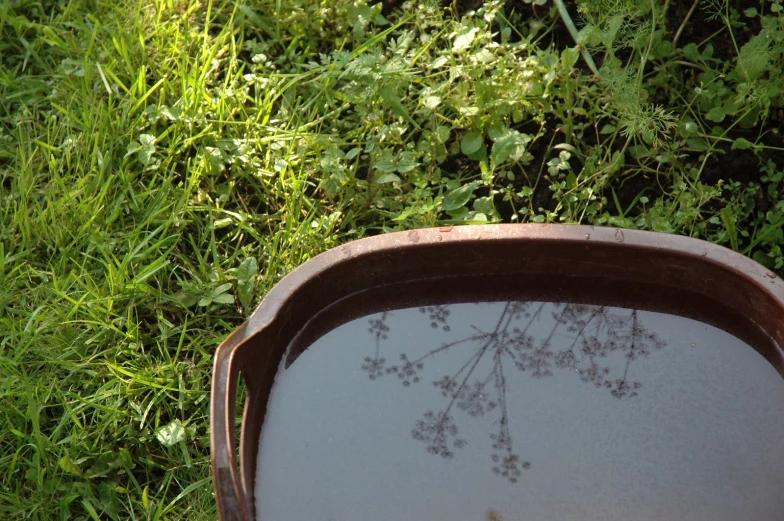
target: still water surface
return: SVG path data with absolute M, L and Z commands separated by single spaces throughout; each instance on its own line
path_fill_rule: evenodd
M 712 326 L 671 315 L 621 308 L 538 302 L 497 302 L 404 309 L 367 316 L 345 324 L 324 335 L 276 377 L 260 442 L 256 493 L 258 521 L 554 521 L 770 521 L 784 518 L 784 380 L 760 354 L 738 339 Z

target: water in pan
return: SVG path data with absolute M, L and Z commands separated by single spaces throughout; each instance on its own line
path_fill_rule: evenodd
M 675 316 L 621 308 L 534 302 L 497 302 L 407 309 L 367 316 L 340 326 L 317 341 L 276 378 L 260 442 L 256 489 L 257 521 L 483 521 L 487 519 L 538 521 L 773 521 L 784 515 L 784 380 L 766 360 L 745 343 L 714 327 Z

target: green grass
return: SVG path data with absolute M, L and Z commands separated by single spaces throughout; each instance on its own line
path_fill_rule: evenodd
M 260 295 L 290 269 L 341 239 L 328 210 L 305 194 L 313 187 L 303 170 L 277 174 L 259 149 L 269 136 L 293 137 L 293 132 L 267 130 L 271 104 L 234 99 L 223 89 L 237 81 L 236 50 L 242 29 L 232 24 L 233 8 L 183 3 L 145 2 L 115 6 L 110 3 L 18 4 L 8 11 L 8 2 L 0 20 L 5 59 L 0 87 L 2 103 L 2 190 L 0 240 L 0 461 L 0 516 L 4 519 L 215 519 L 209 465 L 208 405 L 212 354 L 224 336 L 241 322 L 245 311 L 230 299 L 197 302 L 225 283 L 237 285 L 237 268 L 244 259 L 256 256 L 263 266 L 256 285 Z M 200 151 L 222 139 L 254 140 L 254 166 L 262 175 L 219 180 Z M 151 113 L 169 103 L 178 115 L 165 130 L 151 122 Z M 213 36 L 193 21 L 222 18 L 227 24 Z M 184 427 L 184 435 L 166 438 L 159 429 L 171 424 Z M 157 142 L 134 152 L 152 134 Z
M 677 51 L 666 48 L 678 26 L 643 9 L 627 12 L 619 43 L 607 40 L 607 20 L 592 20 L 591 2 L 582 2 L 586 19 L 599 29 L 592 49 L 603 78 L 591 78 L 553 8 L 505 7 L 498 1 L 479 11 L 454 13 L 431 0 L 382 17 L 379 9 L 337 0 L 244 3 L 188 0 L 60 1 L 5 0 L 0 6 L 0 426 L 0 515 L 4 519 L 216 519 L 209 465 L 208 401 L 213 351 L 283 275 L 325 249 L 365 235 L 442 223 L 511 222 L 578 222 L 650 229 L 699 237 L 729 246 L 779 271 L 784 263 L 784 157 L 779 128 L 783 103 L 780 54 L 784 31 L 779 2 L 760 2 L 756 13 L 718 15 L 723 38 L 739 40 L 730 54 L 717 60 L 706 51 L 708 43 L 682 37 Z M 730 157 L 753 165 L 735 174 L 710 173 Z M 761 32 L 765 30 L 764 52 L 742 47 Z

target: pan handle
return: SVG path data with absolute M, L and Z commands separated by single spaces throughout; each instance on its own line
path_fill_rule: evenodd
M 221 521 L 255 521 L 255 516 L 242 486 L 237 461 L 237 452 L 235 430 L 236 396 L 239 368 L 234 356 L 239 346 L 247 339 L 245 335 L 247 324 L 246 322 L 221 343 L 216 352 L 213 373 L 213 380 L 211 392 L 211 409 L 210 413 L 212 465 L 215 494 Z

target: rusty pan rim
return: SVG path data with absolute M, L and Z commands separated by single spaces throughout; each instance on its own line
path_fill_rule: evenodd
M 498 224 L 493 225 L 447 226 L 399 232 L 364 238 L 328 250 L 307 261 L 285 276 L 268 294 L 253 312 L 247 322 L 246 338 L 252 336 L 275 320 L 284 302 L 299 288 L 335 264 L 386 250 L 410 250 L 429 245 L 445 245 L 450 243 L 472 241 L 529 240 L 621 245 L 628 249 L 639 248 L 670 251 L 699 261 L 719 264 L 745 277 L 755 280 L 777 294 L 784 301 L 784 282 L 775 273 L 749 258 L 725 247 L 694 238 L 649 231 L 579 225 L 533 224 Z

